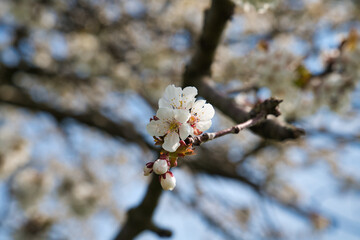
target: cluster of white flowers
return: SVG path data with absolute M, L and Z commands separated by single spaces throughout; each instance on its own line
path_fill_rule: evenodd
M 199 135 L 210 128 L 212 123 L 211 119 L 212 119 L 215 113 L 214 108 L 204 100 L 196 100 L 195 96 L 199 93 L 195 87 L 187 87 L 183 89 L 170 84 L 165 90 L 163 97 L 159 101 L 159 109 L 154 117 L 146 127 L 148 133 L 152 136 L 159 138 L 163 141 L 162 148 L 169 153 L 176 152 L 180 146 L 181 141 L 185 141 L 186 137 Z M 169 161 L 168 154 L 164 154 L 157 161 L 148 163 L 144 169 L 144 175 L 146 176 L 153 172 L 160 175 L 161 186 L 166 190 L 173 190 L 176 184 L 175 178 L 169 170 L 171 165 Z
M 156 137 L 164 137 L 163 149 L 169 152 L 175 152 L 180 145 L 180 140 L 184 140 L 189 136 L 199 135 L 210 128 L 212 123 L 211 120 L 215 113 L 214 109 L 211 104 L 208 103 L 204 100 L 196 100 L 197 90 L 195 87 L 187 87 L 182 90 L 180 87 L 176 87 L 173 85 L 169 85 L 166 89 L 164 95 L 159 101 L 159 109 L 156 114 L 156 118 L 149 123 L 146 128 L 149 134 Z

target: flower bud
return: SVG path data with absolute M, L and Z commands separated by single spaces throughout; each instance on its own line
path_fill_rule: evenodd
M 169 190 L 171 191 L 175 188 L 176 184 L 176 180 L 172 172 L 169 171 L 164 174 L 160 176 L 160 181 L 161 185 L 164 190 Z
M 153 168 L 154 162 L 148 162 L 145 166 L 143 170 L 144 176 L 148 176 L 153 172 Z
M 163 159 L 159 159 L 155 161 L 153 165 L 153 169 L 156 174 L 161 175 L 166 173 L 169 169 L 170 164 L 167 160 Z

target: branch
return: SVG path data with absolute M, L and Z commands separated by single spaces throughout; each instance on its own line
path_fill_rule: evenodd
M 216 50 L 227 22 L 231 17 L 234 11 L 235 4 L 228 0 L 213 0 L 210 9 L 205 11 L 204 25 L 203 30 L 197 45 L 196 50 L 191 60 L 187 65 L 183 77 L 183 87 L 188 86 L 193 86 L 197 87 L 201 96 L 237 123 L 249 120 L 251 116 L 237 104 L 230 99 L 227 95 L 220 92 L 215 88 L 214 84 L 210 83 L 206 78 L 211 75 L 210 70 Z M 281 141 L 287 139 L 294 139 L 299 137 L 305 133 L 303 129 L 296 128 L 291 126 L 283 126 L 276 122 L 271 120 L 266 120 L 250 130 L 264 138 L 277 140 Z
M 218 152 L 209 151 L 208 149 L 202 148 L 203 156 L 195 161 L 182 161 L 181 164 L 189 167 L 192 171 L 200 173 L 205 173 L 210 175 L 214 175 L 232 179 L 237 180 L 251 188 L 257 194 L 262 197 L 265 197 L 271 200 L 277 204 L 285 207 L 289 209 L 294 213 L 312 222 L 314 215 L 317 215 L 316 210 L 310 209 L 297 205 L 296 202 L 291 202 L 285 201 L 277 196 L 267 191 L 266 186 L 267 185 L 265 181 L 260 181 L 252 177 L 248 174 L 244 174 L 244 171 L 238 172 L 237 163 L 232 162 L 228 159 L 224 159 L 225 154 Z
M 215 54 L 216 49 L 219 44 L 223 30 L 225 29 L 226 24 L 231 18 L 234 12 L 235 5 L 232 1 L 226 0 L 212 0 L 210 9 L 205 10 L 204 15 L 203 29 L 198 41 L 197 47 L 193 56 L 189 64 L 187 64 L 185 71 L 183 75 L 183 83 L 184 87 L 187 86 L 192 85 L 193 79 L 210 74 L 210 67 L 213 61 Z
M 144 230 L 150 230 L 156 233 L 162 237 L 166 237 L 171 236 L 171 232 L 169 230 L 165 230 L 155 226 L 152 220 L 152 216 L 154 212 L 160 198 L 162 192 L 162 188 L 160 186 L 158 176 L 152 173 L 151 180 L 146 193 L 141 203 L 136 207 L 129 210 L 126 222 L 120 231 L 114 239 L 115 240 L 130 240 L 134 238 Z
M 271 98 L 255 106 L 249 114 L 255 116 L 243 123 L 239 124 L 227 129 L 212 133 L 205 133 L 200 136 L 190 137 L 187 139 L 188 143 L 192 143 L 193 145 L 198 146 L 203 143 L 217 138 L 229 134 L 238 134 L 242 130 L 246 128 L 252 127 L 259 124 L 266 119 L 267 115 L 271 114 L 275 116 L 279 116 L 280 112 L 278 111 L 277 106 L 283 101 Z
M 216 49 L 220 41 L 221 35 L 225 27 L 227 22 L 231 17 L 235 7 L 234 3 L 228 0 L 212 0 L 211 7 L 205 11 L 204 23 L 202 32 L 200 36 L 197 48 L 189 64 L 187 65 L 183 75 L 183 87 L 191 85 L 198 87 L 200 94 L 216 107 L 221 110 L 226 114 L 230 116 L 238 116 L 237 118 L 233 118 L 235 122 L 244 122 L 254 116 L 244 111 L 235 105 L 236 111 L 234 112 L 224 110 L 232 104 L 227 98 L 221 96 L 222 102 L 215 98 L 209 97 L 219 94 L 214 88 L 206 89 L 208 85 L 204 81 L 197 81 L 210 74 L 210 67 L 213 61 Z M 153 212 L 156 207 L 162 191 L 155 176 L 153 174 L 152 179 L 144 198 L 142 202 L 138 207 L 131 209 L 128 213 L 128 218 L 126 222 L 115 238 L 115 240 L 123 240 L 132 239 L 146 229 L 151 229 L 150 225 Z M 280 138 L 296 138 L 304 133 L 299 130 L 296 131 L 290 130 L 284 134 L 280 135 Z M 268 129 L 275 126 L 280 126 L 276 124 L 269 124 L 264 127 L 264 137 L 266 132 L 272 132 Z M 244 178 L 240 178 L 245 182 L 247 181 L 250 185 L 254 184 Z M 277 127 L 274 131 L 278 131 L 284 128 Z M 218 103 L 223 104 L 224 108 L 220 108 Z M 144 209 L 143 205 L 147 205 L 149 207 Z M 259 186 L 253 185 L 254 189 Z M 274 138 L 274 134 L 269 136 Z M 141 218 L 136 218 L 136 216 L 141 216 Z M 209 94 L 206 93 L 209 89 Z
M 0 88 L 0 102 L 28 109 L 29 110 L 37 112 L 46 112 L 50 114 L 59 122 L 60 122 L 66 119 L 71 118 L 81 123 L 100 130 L 112 136 L 116 137 L 120 137 L 125 139 L 130 142 L 137 144 L 143 148 L 156 149 L 153 144 L 148 143 L 143 140 L 143 136 L 138 133 L 134 128 L 132 123 L 125 121 L 121 121 L 121 123 L 115 122 L 96 111 L 91 111 L 83 113 L 79 113 L 68 110 L 58 109 L 46 103 L 35 102 L 29 94 L 17 88 L 6 85 L 2 85 Z
M 235 102 L 231 99 L 224 93 L 217 90 L 216 89 L 213 82 L 205 77 L 194 83 L 196 87 L 197 86 L 200 94 L 209 102 L 228 116 L 235 122 L 245 122 L 251 118 L 254 113 L 248 112 L 243 109 Z M 280 125 L 277 121 L 267 119 L 263 121 L 259 124 L 250 128 L 251 131 L 260 136 L 266 139 L 271 139 L 281 141 L 288 139 L 295 139 L 305 134 L 305 130 L 291 126 L 286 126 Z

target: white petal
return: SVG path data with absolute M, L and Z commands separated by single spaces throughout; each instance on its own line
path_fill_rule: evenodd
M 183 107 L 188 110 L 192 108 L 196 100 L 196 98 L 193 98 L 191 101 L 187 102 L 187 104 Z
M 154 162 L 153 169 L 153 170 L 156 174 L 161 175 L 165 173 L 169 170 L 169 166 L 167 161 L 164 159 L 158 159 Z
M 165 90 L 164 93 L 163 97 L 168 100 L 170 99 L 168 98 L 171 98 L 177 90 L 176 89 L 175 85 L 171 84 L 173 85 L 168 85 Z
M 175 119 L 181 123 L 186 123 L 190 117 L 191 116 L 188 110 L 182 109 L 176 109 L 174 110 L 175 114 Z
M 201 121 L 196 124 L 196 128 L 202 132 L 206 131 L 207 130 L 211 127 L 212 123 L 212 121 L 210 120 L 206 121 Z
M 162 120 L 166 120 L 170 121 L 175 117 L 175 113 L 173 109 L 167 108 L 159 108 L 156 114 L 157 117 Z
M 183 89 L 183 95 L 184 97 L 188 97 L 192 98 L 196 96 L 198 93 L 197 89 L 194 87 L 187 87 Z
M 179 129 L 180 138 L 183 140 L 184 140 L 193 132 L 191 126 L 189 124 L 185 123 L 181 125 Z
M 208 104 L 205 104 L 203 108 L 198 112 L 197 111 L 197 116 L 198 116 L 200 120 L 205 121 L 210 120 L 214 117 L 215 111 L 212 105 L 207 103 Z
M 193 105 L 191 110 L 191 114 L 194 115 L 196 113 L 200 112 L 205 104 L 207 102 L 204 100 L 197 100 Z
M 191 126 L 190 129 L 189 134 L 192 136 L 197 136 L 194 134 L 194 130 Z
M 166 173 L 165 175 L 165 179 L 162 175 L 161 178 L 161 182 L 160 180 L 161 185 L 164 190 L 169 190 L 171 191 L 175 188 L 176 184 L 176 180 L 174 176 L 170 173 Z
M 158 121 L 152 120 L 148 125 L 147 123 L 146 129 L 148 133 L 152 136 L 162 136 L 166 134 L 170 127 L 168 123 L 162 120 L 156 120 Z
M 182 104 L 182 108 L 186 109 L 190 109 L 193 104 L 195 101 L 196 100 L 195 97 L 196 96 L 198 92 L 196 88 L 194 87 L 187 87 L 183 89 Z
M 173 85 L 169 85 L 165 90 L 164 94 L 164 98 L 168 100 L 170 105 L 174 108 L 179 108 L 180 106 L 180 102 L 182 93 L 182 89 L 180 87 L 176 87 Z
M 169 132 L 164 139 L 164 144 L 162 145 L 163 149 L 164 149 L 169 152 L 175 152 L 180 145 L 179 140 L 179 135 L 175 132 Z
M 169 101 L 164 98 L 160 98 L 158 104 L 160 109 L 161 108 L 172 108 L 172 107 L 169 102 Z

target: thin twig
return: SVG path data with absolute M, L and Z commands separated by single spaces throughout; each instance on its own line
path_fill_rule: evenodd
M 187 143 L 191 143 L 195 146 L 199 146 L 201 144 L 214 139 L 224 136 L 228 134 L 238 134 L 242 130 L 259 124 L 266 119 L 267 115 L 271 114 L 279 117 L 280 113 L 277 108 L 282 101 L 274 98 L 270 98 L 261 103 L 255 105 L 250 114 L 254 117 L 244 122 L 229 128 L 217 132 L 209 133 L 205 133 L 200 136 L 193 137 L 189 137 L 186 141 Z

